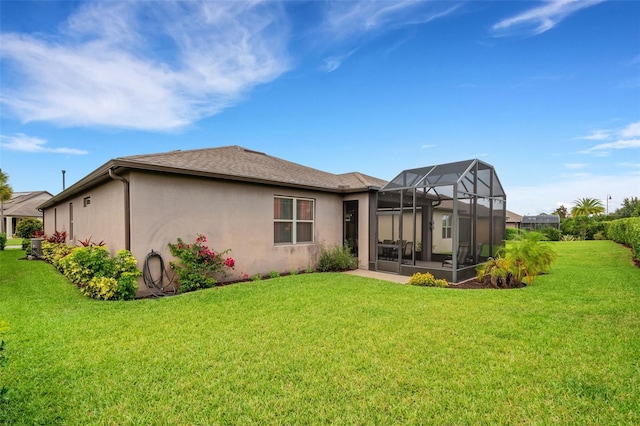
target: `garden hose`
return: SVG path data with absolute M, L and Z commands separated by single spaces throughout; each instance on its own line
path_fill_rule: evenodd
M 176 289 L 173 283 L 173 278 L 170 279 L 165 268 L 164 261 L 160 254 L 153 250 L 146 256 L 143 268 L 143 278 L 146 285 L 149 290 L 154 297 L 159 297 L 176 294 Z M 155 279 L 153 276 L 150 269 L 150 262 L 156 258 L 158 259 L 160 272 L 159 276 Z M 165 286 L 165 276 L 169 280 Z

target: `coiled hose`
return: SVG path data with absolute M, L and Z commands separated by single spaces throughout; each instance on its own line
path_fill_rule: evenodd
M 173 283 L 173 278 L 170 278 L 165 268 L 164 261 L 160 254 L 153 250 L 146 256 L 143 268 L 143 278 L 146 286 L 154 297 L 162 297 L 168 295 L 172 295 L 176 294 L 176 289 Z M 159 276 L 156 278 L 151 274 L 150 263 L 156 259 L 157 257 L 160 271 Z M 166 277 L 168 281 L 165 285 L 165 277 Z

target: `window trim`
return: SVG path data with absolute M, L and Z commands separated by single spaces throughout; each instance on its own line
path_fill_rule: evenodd
M 442 239 L 451 239 L 452 237 L 451 215 L 446 214 L 442 214 Z
M 316 200 L 313 198 L 278 195 L 273 195 L 274 207 L 276 199 L 285 199 L 292 200 L 292 219 L 279 219 L 275 217 L 275 210 L 273 216 L 274 231 L 276 223 L 291 223 L 291 241 L 283 242 L 276 242 L 274 237 L 273 242 L 275 246 L 295 245 L 314 244 L 315 242 L 315 219 L 316 215 L 315 210 Z M 298 241 L 297 234 L 298 223 L 311 223 L 311 241 Z M 307 201 L 311 202 L 311 215 L 312 219 L 298 219 L 298 201 Z

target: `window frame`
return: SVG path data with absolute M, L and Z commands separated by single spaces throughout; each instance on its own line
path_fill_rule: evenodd
M 452 237 L 451 215 L 445 214 L 443 215 L 442 216 L 442 239 L 451 239 Z
M 273 216 L 273 226 L 274 233 L 273 242 L 275 246 L 293 245 L 314 244 L 315 242 L 315 210 L 316 200 L 312 198 L 280 195 L 273 195 L 273 202 L 274 209 Z M 275 203 L 277 199 L 281 199 L 292 200 L 292 215 L 291 219 L 285 218 L 287 219 L 276 218 Z M 276 242 L 275 223 L 287 223 L 291 224 L 291 241 Z M 311 223 L 311 241 L 298 241 L 298 224 L 303 224 L 306 223 Z M 311 202 L 310 214 L 311 212 L 311 219 L 298 219 L 298 202 L 300 201 Z

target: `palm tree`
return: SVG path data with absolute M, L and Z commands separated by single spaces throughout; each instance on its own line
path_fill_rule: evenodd
M 4 212 L 4 208 L 3 203 L 11 199 L 13 194 L 13 191 L 11 187 L 8 183 L 9 176 L 0 169 L 0 233 L 6 233 L 5 227 Z
M 575 206 L 571 210 L 571 215 L 575 217 L 578 216 L 589 216 L 593 215 L 602 214 L 605 210 L 602 201 L 594 198 L 582 198 L 574 201 Z

